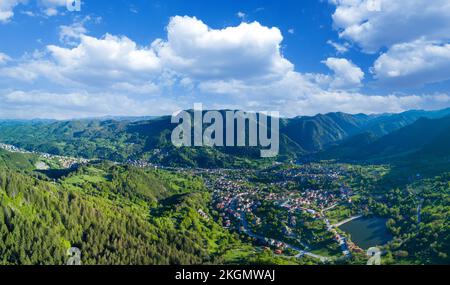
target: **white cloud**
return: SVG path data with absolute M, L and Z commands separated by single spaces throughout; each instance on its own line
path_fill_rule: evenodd
M 73 48 L 67 48 L 51 45 L 47 47 L 55 63 L 57 68 L 62 75 L 74 81 L 83 82 L 91 82 L 92 79 L 109 81 L 124 80 L 131 80 L 146 77 L 159 71 L 160 67 L 160 61 L 151 48 L 140 47 L 134 42 L 125 36 L 119 37 L 107 34 L 100 39 L 85 35 L 81 35 L 79 45 Z
M 27 0 L 0 0 L 0 23 L 6 23 L 10 21 L 14 16 L 14 8 L 20 4 L 27 4 L 31 1 Z M 58 8 L 62 7 L 66 7 L 66 0 L 37 0 L 41 8 L 41 11 L 44 15 L 49 17 L 58 15 L 59 13 Z M 34 16 L 37 14 L 31 11 L 22 11 L 22 13 L 30 16 Z
M 33 17 L 37 15 L 33 12 L 31 11 L 21 11 L 21 13 L 30 17 Z
M 257 111 L 278 110 L 285 116 L 312 115 L 319 113 L 337 112 L 360 113 L 400 112 L 412 109 L 423 109 L 432 110 L 442 108 L 450 104 L 450 94 L 434 94 L 426 96 L 410 95 L 399 95 L 393 94 L 385 96 L 375 95 L 371 96 L 356 92 L 325 90 L 313 82 L 309 76 L 294 72 L 289 72 L 282 80 L 260 84 L 253 84 L 241 81 L 213 81 L 202 83 L 200 87 L 201 92 L 206 94 L 227 95 L 229 100 L 225 104 L 220 101 L 220 97 L 216 97 L 210 108 L 220 108 L 241 109 Z
M 280 44 L 284 40 L 279 28 L 270 28 L 263 26 L 257 22 L 249 23 L 242 23 L 236 27 L 230 27 L 219 30 L 210 28 L 201 21 L 195 18 L 177 16 L 172 18 L 167 28 L 168 32 L 168 41 L 161 40 L 155 41 L 153 46 L 165 67 L 190 77 L 206 79 L 266 79 L 282 76 L 293 69 L 293 65 L 281 55 Z
M 89 18 L 91 17 L 87 17 L 82 20 L 83 21 L 74 22 L 73 24 L 69 25 L 61 25 L 60 27 L 59 38 L 61 42 L 67 44 L 72 45 L 76 45 L 81 36 L 86 34 L 87 30 L 84 26 L 85 22 L 91 19 Z
M 413 108 L 436 109 L 450 105 L 450 96 L 446 94 L 435 94 L 427 96 L 408 95 L 368 96 L 356 91 L 364 77 L 364 73 L 350 61 L 342 58 L 328 58 L 324 63 L 333 71 L 334 75 L 314 74 L 304 74 L 294 71 L 294 65 L 282 56 L 281 47 L 283 38 L 278 28 L 269 28 L 257 23 L 243 23 L 238 26 L 221 29 L 212 29 L 196 18 L 184 17 L 173 17 L 167 29 L 167 39 L 156 40 L 151 46 L 141 46 L 125 36 L 106 35 L 99 38 L 87 35 L 83 26 L 72 25 L 61 29 L 62 45 L 49 45 L 45 51 L 37 52 L 34 56 L 15 59 L 0 68 L 0 85 L 15 89 L 0 90 L 0 117 L 41 118 L 65 118 L 110 115 L 156 115 L 169 114 L 181 108 L 192 108 L 193 102 L 203 102 L 206 108 L 234 108 L 258 111 L 265 110 L 277 110 L 286 116 L 305 114 L 311 115 L 320 112 L 341 111 L 355 113 L 398 112 Z
M 180 109 L 179 102 L 169 98 L 159 98 L 141 99 L 137 100 L 121 94 L 77 92 L 65 93 L 60 93 L 37 91 L 28 91 L 0 91 L 0 118 L 18 118 L 25 119 L 36 118 L 69 119 L 83 117 L 97 117 L 106 116 L 111 114 L 120 116 L 133 115 L 137 116 L 148 115 L 150 110 L 156 114 L 170 114 L 173 109 Z
M 62 7 L 65 9 L 67 6 L 67 0 L 39 0 L 41 7 L 42 5 L 42 10 L 45 15 L 49 17 L 51 17 L 56 16 L 60 14 L 60 10 L 58 10 Z
M 328 44 L 335 48 L 335 49 L 338 54 L 342 54 L 347 52 L 349 49 L 349 44 L 346 42 L 342 44 L 334 42 L 335 41 L 329 40 L 328 39 L 327 44 Z
M 0 52 L 0 65 L 4 64 L 8 61 L 12 59 L 7 55 L 5 54 Z
M 450 40 L 450 0 L 435 0 L 431 1 L 419 0 L 329 0 L 337 7 L 333 17 L 334 26 L 339 30 L 340 37 L 355 42 L 366 52 L 373 53 L 383 49 L 388 50 L 375 61 L 372 71 L 379 83 L 387 84 L 391 87 L 414 87 L 450 79 L 448 65 L 448 48 Z
M 79 44 L 82 35 L 86 35 L 88 32 L 87 28 L 84 26 L 88 23 L 93 23 L 98 24 L 102 21 L 102 17 L 96 17 L 86 16 L 82 18 L 76 18 L 72 24 L 68 25 L 61 25 L 59 28 L 59 38 L 60 42 L 69 45 L 75 46 Z
M 365 75 L 363 71 L 357 66 L 348 60 L 343 58 L 333 58 L 331 57 L 326 60 L 322 62 L 335 73 L 332 80 L 330 83 L 330 88 L 339 90 L 346 89 L 353 89 L 361 87 L 361 83 Z
M 442 44 L 420 40 L 414 42 L 395 45 L 377 59 L 372 70 L 375 77 L 384 83 L 400 86 L 420 86 L 424 84 L 450 80 L 450 44 Z
M 51 8 L 46 8 L 44 11 L 45 15 L 49 16 L 50 17 L 58 15 L 58 10 L 56 8 L 50 7 Z
M 13 11 L 16 6 L 22 3 L 26 3 L 26 0 L 1 0 L 0 3 L 0 23 L 5 23 L 9 21 L 14 15 L 14 11 Z
M 127 82 L 120 82 L 112 85 L 112 89 L 120 92 L 129 93 L 140 94 L 145 95 L 158 94 L 160 91 L 160 87 L 155 84 L 151 82 L 138 84 L 138 85 Z
M 333 15 L 333 21 L 335 26 L 339 31 L 342 38 L 351 40 L 359 45 L 367 52 L 375 52 L 384 47 L 389 47 L 396 44 L 414 41 L 420 38 L 427 40 L 450 40 L 450 2 L 447 0 L 398 0 L 394 1 L 390 0 L 330 0 L 336 6 L 336 10 Z M 378 2 L 380 10 L 374 8 L 373 2 Z
M 159 84 L 163 85 L 160 61 L 154 52 L 150 47 L 141 47 L 126 37 L 113 36 L 108 34 L 101 38 L 96 38 L 82 34 L 84 28 L 80 26 L 73 27 L 62 27 L 60 37 L 65 42 L 72 40 L 71 45 L 78 41 L 73 47 L 66 47 L 53 45 L 47 46 L 46 52 L 35 52 L 34 56 L 21 59 L 12 64 L 0 68 L 0 77 L 7 77 L 26 84 L 34 85 L 39 82 L 59 89 L 72 88 L 83 90 L 87 89 L 93 91 L 106 90 L 127 92 L 137 94 L 159 91 L 153 85 L 152 80 L 160 79 Z
M 47 16 L 53 16 L 58 15 L 59 11 L 58 12 L 58 8 L 62 7 L 66 8 L 67 6 L 67 0 L 39 0 L 40 5 L 45 8 L 44 11 Z
M 243 12 L 239 11 L 236 15 L 237 17 L 241 19 L 245 19 L 246 18 L 246 14 Z
M 32 83 L 36 81 L 40 77 L 48 78 L 52 80 L 60 79 L 62 81 L 60 76 L 55 69 L 55 66 L 51 62 L 44 60 L 40 60 L 30 59 L 16 65 L 12 66 L 7 66 L 0 69 L 0 76 L 1 76 L 17 80 L 16 81 Z

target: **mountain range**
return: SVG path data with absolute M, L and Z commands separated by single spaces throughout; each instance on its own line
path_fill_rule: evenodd
M 176 148 L 171 144 L 170 135 L 175 125 L 171 123 L 171 116 L 146 117 L 142 120 L 131 118 L 113 119 L 109 118 L 62 121 L 37 120 L 31 121 L 0 121 L 0 142 L 11 144 L 25 149 L 56 154 L 121 161 L 132 160 L 147 160 L 152 162 L 174 166 L 197 166 L 209 168 L 220 167 L 248 167 L 266 161 L 259 159 L 258 149 L 246 147 L 232 148 L 227 147 L 211 148 Z M 376 115 L 336 113 L 322 114 L 281 119 L 280 132 L 280 155 L 277 160 L 328 160 L 375 161 L 382 162 L 431 156 L 449 156 L 450 152 L 447 147 L 450 137 L 450 109 L 431 111 L 414 110 L 396 114 L 380 114 Z

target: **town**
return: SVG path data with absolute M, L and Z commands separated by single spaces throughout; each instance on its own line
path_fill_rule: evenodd
M 68 169 L 75 168 L 80 165 L 86 164 L 91 160 L 83 158 L 77 158 L 65 156 L 55 155 L 47 153 L 28 151 L 15 146 L 2 143 L 0 143 L 0 149 L 2 149 L 12 153 L 16 153 L 36 155 L 40 159 L 36 164 L 36 169 L 41 170 L 46 170 L 51 167 L 47 164 L 56 163 L 61 169 Z
M 246 235 L 254 239 L 256 244 L 260 245 L 262 249 L 272 251 L 277 255 L 287 255 L 299 258 L 306 256 L 325 262 L 335 259 L 351 257 L 352 252 L 363 253 L 362 249 L 347 239 L 343 232 L 327 218 L 327 212 L 341 205 L 351 206 L 353 191 L 339 180 L 347 174 L 345 169 L 334 166 L 312 165 L 305 167 L 290 167 L 286 169 L 272 169 L 259 171 L 247 170 L 197 170 L 193 172 L 205 178 L 206 185 L 213 192 L 213 207 L 217 211 L 224 227 Z M 320 246 L 329 247 L 330 254 L 321 254 Z M 350 221 L 361 216 L 355 215 L 346 220 Z M 315 185 L 309 185 L 307 181 L 314 181 Z M 276 209 L 275 217 L 270 212 Z M 276 220 L 266 221 L 269 217 Z M 324 189 L 319 185 L 327 185 Z M 298 228 L 299 222 L 303 224 Z

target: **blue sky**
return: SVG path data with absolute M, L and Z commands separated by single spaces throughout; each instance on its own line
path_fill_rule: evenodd
M 285 116 L 308 115 L 338 111 L 353 113 L 399 112 L 410 109 L 436 109 L 450 107 L 450 5 L 448 0 L 427 1 L 423 0 L 304 0 L 276 1 L 238 0 L 192 1 L 172 0 L 159 1 L 145 0 L 83 0 L 80 11 L 67 11 L 65 0 L 0 0 L 0 118 L 55 118 L 60 119 L 112 115 L 161 115 L 192 107 L 195 102 L 203 103 L 208 108 L 234 108 L 259 111 L 279 111 Z

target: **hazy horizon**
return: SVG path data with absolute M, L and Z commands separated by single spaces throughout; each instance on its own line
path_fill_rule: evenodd
M 137 115 L 133 116 L 121 115 L 108 115 L 93 117 L 85 116 L 87 117 L 78 117 L 63 119 L 39 117 L 35 118 L 4 118 L 0 117 L 0 121 L 65 121 L 88 120 L 107 120 L 112 119 L 112 120 L 143 119 L 156 119 L 164 117 L 169 117 L 173 114 L 164 114 L 162 115 Z M 336 113 L 341 113 L 355 116 L 356 115 L 376 116 L 389 115 L 393 115 L 416 111 L 419 112 L 435 112 L 444 111 L 450 108 L 450 107 L 445 107 L 447 108 L 424 110 L 426 109 L 412 109 L 399 112 L 370 113 L 350 113 L 338 111 L 335 112 L 319 113 L 312 115 L 298 115 L 289 117 L 281 116 L 279 118 L 286 119 L 292 119 L 300 117 L 315 117 L 321 115 L 326 115 Z M 235 109 L 237 110 L 227 109 L 205 109 L 202 111 L 242 111 L 250 113 L 259 113 L 263 111 L 250 111 Z M 192 111 L 192 109 L 185 109 L 182 111 Z

